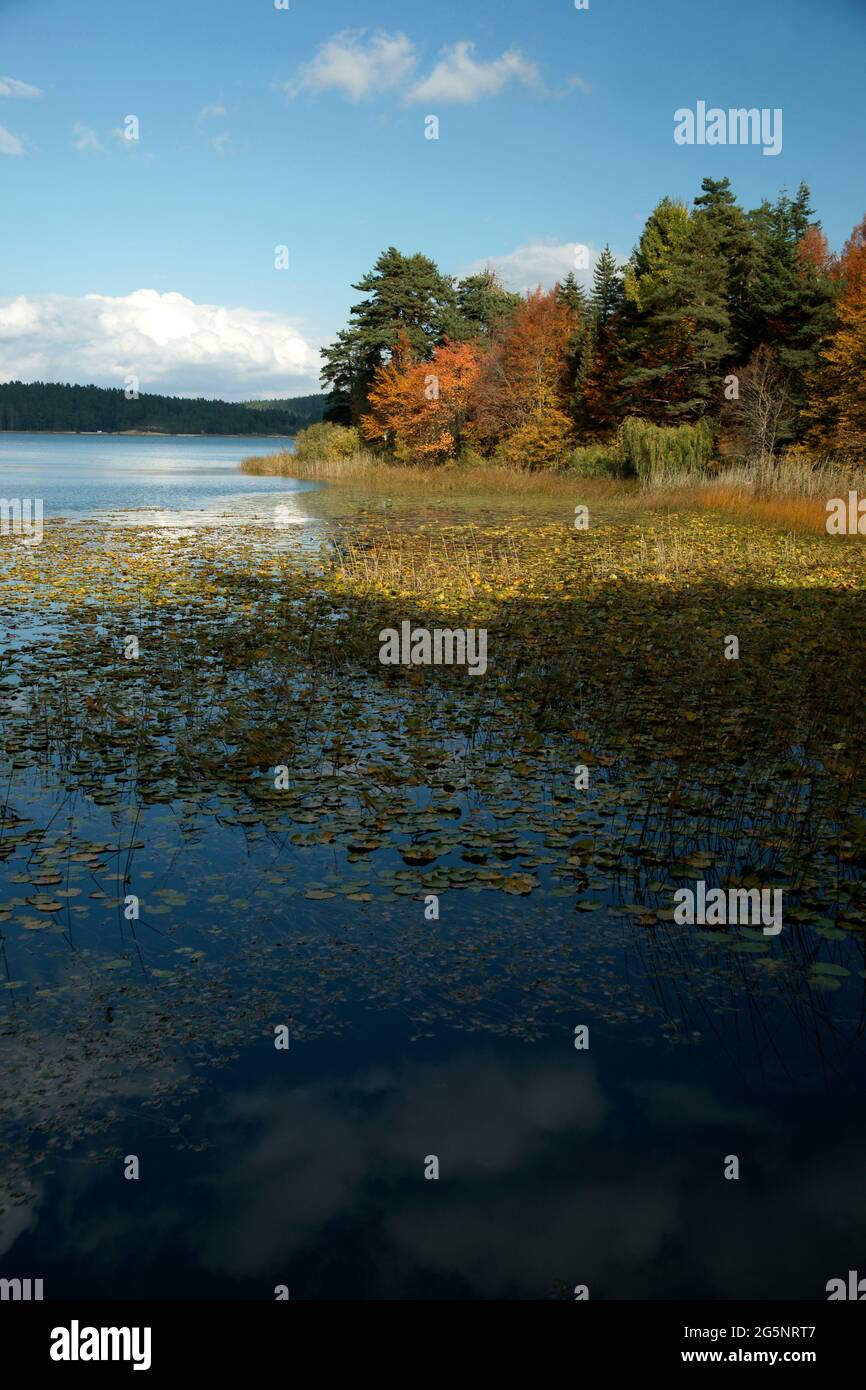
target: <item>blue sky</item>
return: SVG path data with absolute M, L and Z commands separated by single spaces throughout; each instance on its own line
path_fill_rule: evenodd
M 728 175 L 746 207 L 806 179 L 831 244 L 838 248 L 866 211 L 864 156 L 866 0 L 726 0 L 592 0 L 584 12 L 568 0 L 408 3 L 404 0 L 290 0 L 286 11 L 269 0 L 90 0 L 83 6 L 57 0 L 0 0 L 0 379 L 17 376 L 121 384 L 125 373 L 139 374 L 142 388 L 230 396 L 291 394 L 316 388 L 316 351 L 344 323 L 356 281 L 386 245 L 429 254 L 453 274 L 491 260 L 516 289 L 563 273 L 575 243 L 628 255 L 650 210 L 663 194 L 691 200 L 705 174 Z M 776 157 L 758 146 L 680 146 L 673 139 L 674 111 L 701 101 L 720 107 L 782 108 L 783 148 Z M 121 137 L 129 114 L 141 123 L 137 142 Z M 289 247 L 289 270 L 274 269 L 276 245 Z M 439 140 L 424 139 L 425 116 L 440 121 Z

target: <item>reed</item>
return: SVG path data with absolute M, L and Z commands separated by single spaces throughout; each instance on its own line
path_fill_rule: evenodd
M 418 490 L 437 494 L 512 495 L 533 495 L 572 498 L 575 494 L 575 478 L 563 474 L 525 471 L 494 465 L 463 467 L 459 465 L 431 467 L 393 464 L 381 456 L 362 450 L 348 458 L 307 459 L 286 451 L 262 457 L 252 457 L 242 461 L 241 470 L 250 474 L 290 476 L 306 480 L 317 479 L 329 482 L 361 483 L 376 488 Z M 624 489 L 613 478 L 581 478 L 580 501 L 586 493 L 596 499 L 621 495 Z

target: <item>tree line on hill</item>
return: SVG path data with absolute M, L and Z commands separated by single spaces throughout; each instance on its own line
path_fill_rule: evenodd
M 322 418 L 327 400 L 322 394 L 275 400 L 230 403 L 219 400 L 193 399 L 144 393 L 128 400 L 123 389 L 52 383 L 0 382 L 0 431 L 106 432 L 143 432 L 189 434 L 291 435 Z
M 839 256 L 831 252 L 805 185 L 747 212 L 737 202 L 728 179 L 705 178 L 692 206 L 664 197 L 651 213 L 628 262 L 619 266 L 607 245 L 595 263 L 591 289 L 583 289 L 572 271 L 550 291 L 510 294 L 490 269 L 457 281 L 424 255 L 404 255 L 391 246 L 354 287 L 365 296 L 351 310 L 348 325 L 324 353 L 323 384 L 330 392 L 326 420 L 353 428 L 360 439 L 400 460 L 434 462 L 485 457 L 529 467 L 562 467 L 576 449 L 591 460 L 622 436 L 625 422 L 643 421 L 645 437 L 661 427 L 700 439 L 700 450 L 767 456 L 782 447 L 798 446 L 804 455 L 833 452 L 866 461 L 866 218 L 857 226 Z

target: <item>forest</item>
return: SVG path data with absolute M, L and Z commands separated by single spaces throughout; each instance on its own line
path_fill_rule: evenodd
M 840 254 L 831 251 L 805 184 L 749 211 L 740 206 L 727 178 L 705 180 L 692 206 L 665 196 L 650 214 L 628 262 L 620 265 L 607 245 L 597 258 L 590 286 L 581 285 L 572 271 L 551 289 L 511 294 L 490 268 L 457 281 L 428 258 L 388 248 L 354 288 L 366 296 L 351 309 L 349 323 L 324 354 L 323 384 L 329 392 L 327 420 L 352 432 L 329 432 L 329 447 L 347 453 L 357 443 L 405 464 L 491 461 L 508 466 L 614 476 L 651 468 L 661 459 L 678 461 L 683 470 L 703 471 L 710 459 L 843 456 L 856 464 L 866 460 L 866 217 L 853 231 Z
M 323 395 L 241 403 L 143 393 L 129 400 L 123 389 L 52 383 L 0 382 L 0 431 L 139 432 L 193 434 L 290 435 L 320 419 L 326 403 Z

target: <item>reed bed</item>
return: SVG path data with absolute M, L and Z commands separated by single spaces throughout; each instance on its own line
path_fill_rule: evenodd
M 793 532 L 822 533 L 826 528 L 828 500 L 846 497 L 851 489 L 866 497 L 866 471 L 843 459 L 829 458 L 815 462 L 803 454 L 724 466 L 715 465 L 696 473 L 657 460 L 640 481 L 563 472 L 526 471 L 494 464 L 434 467 L 397 465 L 367 450 L 345 458 L 305 459 L 288 452 L 243 460 L 242 471 L 252 474 L 286 476 L 346 485 L 357 484 L 376 490 L 420 492 L 426 496 L 533 497 L 637 510 L 711 510 Z
M 498 496 L 502 494 L 573 497 L 577 485 L 582 498 L 585 493 L 595 498 L 621 496 L 625 486 L 614 479 L 599 478 L 585 479 L 559 473 L 531 472 L 492 464 L 473 467 L 396 465 L 370 452 L 362 451 L 348 458 L 330 458 L 323 460 L 305 460 L 290 452 L 244 459 L 240 470 L 250 474 L 283 476 L 339 483 L 363 483 L 377 488 L 417 490 L 439 494 L 465 494 Z

